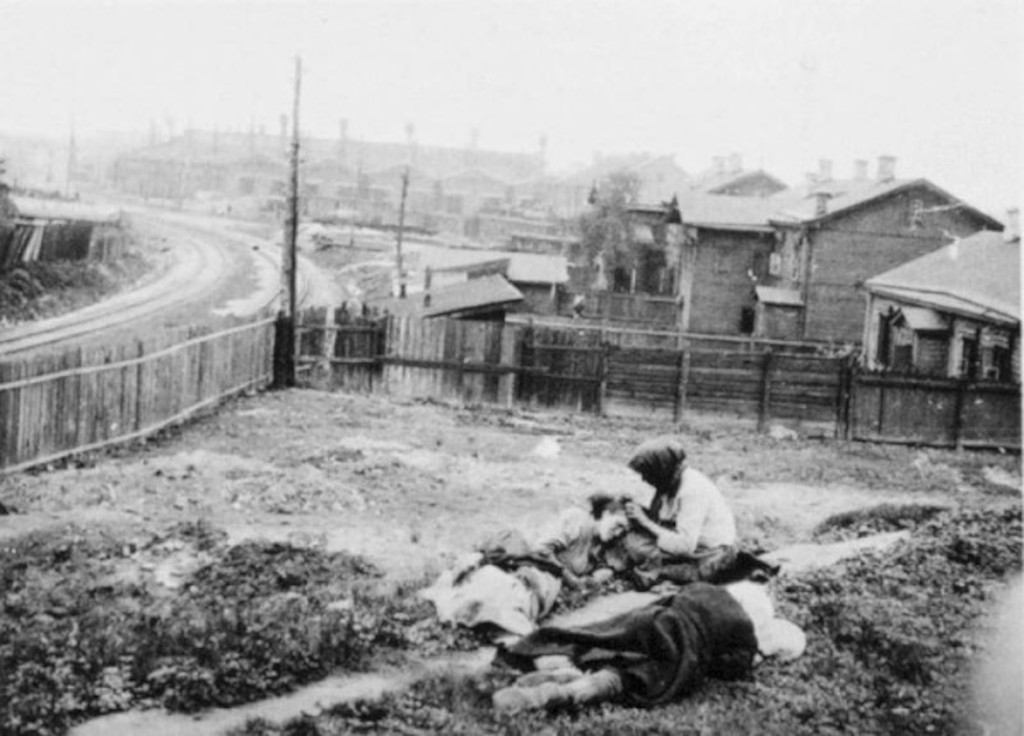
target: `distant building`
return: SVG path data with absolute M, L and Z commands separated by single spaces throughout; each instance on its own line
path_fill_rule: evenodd
M 305 138 L 301 140 L 300 197 L 303 215 L 321 218 L 335 217 L 372 224 L 391 225 L 397 223 L 402 191 L 402 176 L 407 167 L 410 173 L 406 209 L 410 224 L 465 235 L 465 219 L 515 199 L 512 183 L 542 178 L 544 161 L 542 153 L 517 153 L 420 145 L 411 137 L 404 143 L 380 143 L 350 139 L 343 124 L 338 139 Z M 166 142 L 143 147 L 116 159 L 113 178 L 118 189 L 138 196 L 180 201 L 214 193 L 227 199 L 259 199 L 265 212 L 282 212 L 288 189 L 290 139 L 285 118 L 278 134 L 189 131 Z
M 487 277 L 500 276 L 517 289 L 521 296 L 522 302 L 515 310 L 538 314 L 554 315 L 558 313 L 569 278 L 567 259 L 558 256 L 492 251 L 479 251 L 476 255 L 468 257 L 464 263 L 440 268 L 432 268 L 426 272 L 424 289 L 428 291 L 442 285 L 448 285 Z
M 924 179 L 896 179 L 893 158 L 882 156 L 876 179 L 857 178 L 843 181 L 821 181 L 797 198 L 782 192 L 768 199 L 778 201 L 779 211 L 769 219 L 777 234 L 768 284 L 798 291 L 804 306 L 794 338 L 818 341 L 858 342 L 861 338 L 863 325 L 861 286 L 871 277 L 945 246 L 951 236 L 964 237 L 984 229 L 1001 230 L 1003 224 Z
M 865 364 L 871 367 L 943 377 L 961 377 L 974 380 L 1020 381 L 1020 233 L 1013 234 L 1010 239 L 998 232 L 984 231 L 958 240 L 940 249 L 866 280 L 867 306 L 863 337 Z
M 787 185 L 776 177 L 761 169 L 753 170 L 743 168 L 742 158 L 738 153 L 727 156 L 714 156 L 711 168 L 695 176 L 691 182 L 690 189 L 695 192 L 716 195 L 746 197 L 766 197 L 786 189 Z
M 809 341 L 855 343 L 862 338 L 864 313 L 860 287 L 871 277 L 943 247 L 952 235 L 963 237 L 985 229 L 1001 230 L 1002 224 L 924 179 L 895 179 L 891 157 L 881 157 L 879 177 L 838 181 L 821 178 L 813 188 L 789 189 L 764 198 L 687 193 L 674 204 L 640 205 L 631 209 L 635 224 L 648 226 L 649 238 L 638 238 L 638 247 L 653 253 L 652 242 L 664 253 L 663 263 L 651 260 L 630 278 L 631 291 L 653 293 L 649 285 L 666 281 L 665 267 L 674 262 L 677 266 L 676 282 L 671 291 L 681 303 L 680 328 L 688 332 Z M 610 284 L 613 289 L 622 279 L 617 275 Z

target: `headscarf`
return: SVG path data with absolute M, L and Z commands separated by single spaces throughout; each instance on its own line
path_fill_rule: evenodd
M 679 439 L 668 436 L 662 436 L 642 443 L 628 462 L 628 466 L 642 477 L 644 481 L 653 486 L 656 492 L 654 504 L 659 504 L 661 500 L 674 494 L 680 484 L 682 465 L 687 455 Z

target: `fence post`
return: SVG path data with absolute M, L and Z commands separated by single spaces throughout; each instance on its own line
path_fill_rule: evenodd
M 763 432 L 770 417 L 771 387 L 771 373 L 773 358 L 773 354 L 771 348 L 766 348 L 763 354 L 761 373 L 761 388 L 757 428 L 759 432 Z
M 964 402 L 968 381 L 963 377 L 956 378 L 955 393 L 955 399 L 953 425 L 953 438 L 955 450 L 963 450 L 963 412 L 965 401 Z
M 854 366 L 853 357 L 848 355 L 841 358 L 839 362 L 839 372 L 837 393 L 836 420 L 834 439 L 849 439 L 851 418 L 850 411 Z
M 294 321 L 286 316 L 282 310 L 278 315 L 275 325 L 273 388 L 294 387 L 296 383 L 294 338 L 295 334 Z
M 845 421 L 843 431 L 843 439 L 848 440 L 854 435 L 854 425 L 855 416 L 852 410 L 853 402 L 853 396 L 856 384 L 855 382 L 858 371 L 858 365 L 857 358 L 852 355 L 847 358 L 845 363 L 846 367 L 846 375 L 843 412 Z
M 598 403 L 597 412 L 599 416 L 606 416 L 605 412 L 606 404 L 608 367 L 610 348 L 608 344 L 604 344 L 599 355 L 600 364 L 599 369 Z
M 684 352 L 679 348 L 676 363 L 676 382 L 673 409 L 673 423 L 679 423 L 681 419 L 682 413 L 683 395 L 685 390 L 684 379 L 685 368 L 684 363 Z

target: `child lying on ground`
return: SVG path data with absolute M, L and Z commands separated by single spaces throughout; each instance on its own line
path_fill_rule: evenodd
M 594 495 L 589 500 L 589 511 L 572 507 L 561 514 L 556 525 L 531 546 L 517 532 L 508 532 L 484 543 L 478 551 L 459 560 L 452 570 L 443 573 L 433 585 L 420 594 L 433 602 L 440 620 L 475 627 L 484 625 L 496 628 L 498 635 L 511 634 L 522 636 L 533 631 L 537 622 L 549 613 L 564 585 L 577 587 L 603 565 L 603 549 L 624 533 L 629 526 L 622 501 L 603 495 Z M 598 577 L 608 579 L 612 572 L 606 571 Z

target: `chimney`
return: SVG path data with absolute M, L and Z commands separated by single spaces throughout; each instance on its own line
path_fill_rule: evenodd
M 412 146 L 415 142 L 415 126 L 412 122 L 408 122 L 405 127 L 405 131 L 406 141 L 407 145 Z
M 1007 210 L 1007 224 L 1005 230 L 1006 240 L 1010 242 L 1020 240 L 1019 208 L 1013 207 Z
M 475 127 L 471 129 L 470 138 L 470 148 L 475 151 L 478 147 L 480 134 L 480 129 Z
M 714 156 L 712 159 L 712 166 L 714 174 L 722 174 L 726 172 L 726 157 L 722 156 Z
M 831 160 L 823 158 L 819 160 L 818 181 L 823 183 L 832 181 L 832 173 L 833 165 Z
M 346 142 L 348 138 L 348 128 L 349 124 L 347 118 L 340 118 L 339 121 L 339 141 L 342 143 Z
M 854 162 L 854 179 L 858 181 L 866 181 L 869 177 L 869 162 L 865 159 L 856 159 Z
M 743 161 L 741 153 L 731 153 L 728 158 L 729 173 L 734 173 L 741 172 L 743 168 Z
M 819 191 L 815 193 L 815 217 L 820 217 L 826 215 L 828 212 L 828 201 L 832 195 L 825 191 Z
M 283 147 L 287 145 L 288 135 L 288 116 L 282 113 L 279 117 L 279 134 L 280 142 Z
M 817 186 L 819 182 L 818 177 L 818 172 L 811 171 L 805 173 L 805 183 L 809 191 L 813 191 Z
M 895 179 L 895 171 L 896 157 L 889 155 L 883 155 L 878 157 L 877 172 L 877 180 L 880 182 L 887 182 Z

